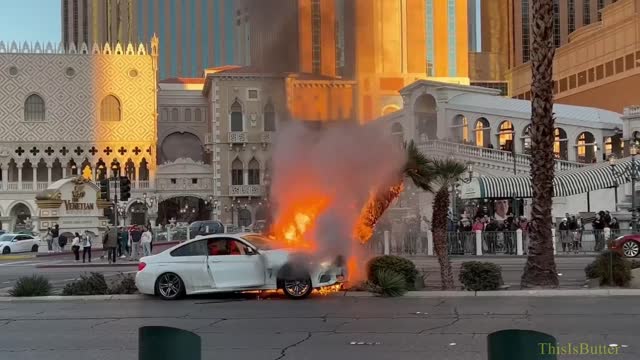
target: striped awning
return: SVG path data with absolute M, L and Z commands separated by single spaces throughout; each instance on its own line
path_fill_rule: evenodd
M 614 187 L 631 181 L 632 163 L 631 158 L 619 159 L 614 167 L 607 162 L 600 163 L 556 174 L 553 182 L 554 188 L 554 197 L 564 197 Z M 528 176 L 490 177 L 479 177 L 472 180 L 470 184 L 466 184 L 462 186 L 461 198 L 465 199 L 484 198 L 532 198 L 531 178 Z M 635 159 L 636 176 L 640 175 L 640 159 Z

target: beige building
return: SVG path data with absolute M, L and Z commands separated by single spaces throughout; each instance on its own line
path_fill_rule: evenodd
M 14 229 L 25 224 L 26 219 L 37 220 L 39 215 L 35 203 L 35 194 L 60 179 L 73 175 L 81 176 L 96 182 L 110 175 L 114 169 L 132 180 L 133 196 L 140 196 L 153 186 L 156 168 L 156 94 L 157 38 L 148 46 L 118 45 L 114 47 L 81 44 L 78 52 L 73 48 L 68 50 L 49 44 L 18 47 L 15 42 L 7 46 L 0 41 L 0 96 L 3 100 L 0 104 L 0 169 L 0 222 L 4 228 Z
M 557 49 L 554 61 L 555 100 L 560 103 L 597 107 L 621 113 L 625 107 L 640 102 L 635 90 L 640 84 L 640 4 L 640 0 L 620 0 L 602 9 L 602 21 L 596 21 L 587 26 L 583 26 L 570 35 L 567 44 Z M 530 99 L 531 73 L 530 64 L 526 63 L 513 68 L 509 74 L 513 96 L 522 99 Z

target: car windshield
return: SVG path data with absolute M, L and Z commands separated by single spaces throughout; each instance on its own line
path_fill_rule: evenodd
M 270 250 L 278 248 L 277 244 L 273 241 L 267 237 L 260 235 L 253 234 L 251 235 L 246 235 L 242 236 L 243 239 L 250 242 L 253 245 L 259 250 Z
M 13 235 L 9 234 L 5 234 L 0 236 L 0 242 L 9 242 L 13 239 Z

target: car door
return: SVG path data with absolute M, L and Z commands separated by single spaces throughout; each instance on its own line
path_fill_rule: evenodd
M 244 289 L 264 286 L 265 282 L 265 266 L 263 258 L 243 242 L 237 239 L 231 238 L 215 238 L 209 240 L 209 255 L 208 260 L 211 279 L 213 286 L 217 289 Z
M 32 238 L 31 236 L 27 235 L 16 235 L 15 239 L 16 241 L 15 245 L 16 249 L 15 252 L 25 252 L 30 251 L 33 243 Z
M 206 240 L 197 240 L 186 244 L 174 250 L 170 253 L 171 259 L 166 263 L 157 265 L 164 268 L 159 272 L 173 272 L 180 276 L 185 284 L 188 292 L 211 290 L 211 282 L 207 267 L 207 251 Z

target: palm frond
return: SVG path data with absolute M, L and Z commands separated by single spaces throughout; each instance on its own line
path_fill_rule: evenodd
M 432 183 L 434 178 L 430 164 L 433 162 L 421 152 L 418 149 L 413 140 L 408 143 L 405 143 L 405 147 L 407 158 L 403 171 L 405 176 L 409 177 L 415 185 L 425 191 L 432 191 Z
M 452 159 L 434 159 L 429 163 L 427 172 L 438 182 L 442 185 L 445 186 L 457 181 L 466 173 L 467 169 L 466 165 L 459 161 Z

